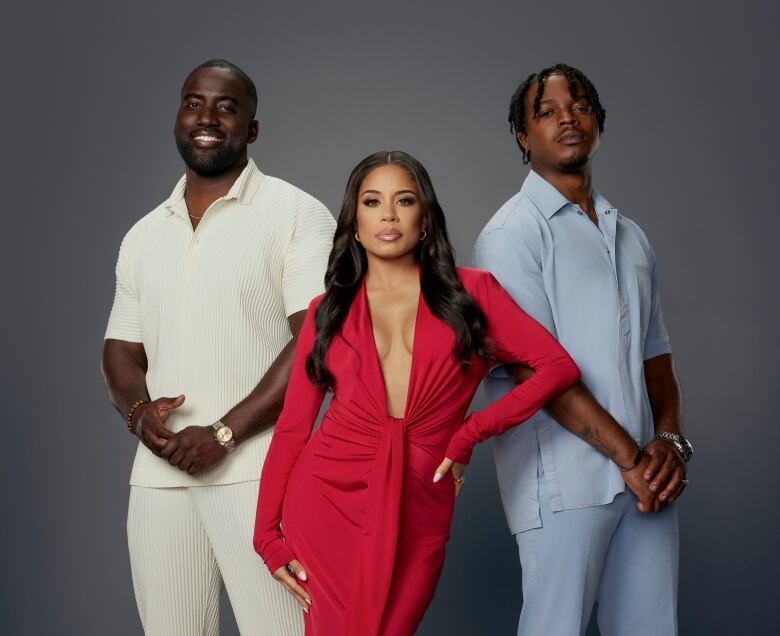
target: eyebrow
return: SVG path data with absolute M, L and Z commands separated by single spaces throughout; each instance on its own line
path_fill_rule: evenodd
M 589 99 L 587 95 L 583 94 L 579 94 L 572 98 L 576 101 L 582 100 L 589 101 Z M 557 100 L 549 98 L 548 99 L 544 99 L 539 102 L 540 104 L 551 103 L 556 103 Z
M 404 193 L 409 193 L 414 195 L 417 196 L 417 194 L 414 190 L 408 189 L 404 189 L 398 191 L 393 194 L 396 195 Z M 382 194 L 381 192 L 377 190 L 370 189 L 362 192 L 361 191 L 361 195 L 368 194 L 366 193 Z
M 219 101 L 230 101 L 238 105 L 239 105 L 238 99 L 232 96 L 228 95 L 221 95 L 216 98 L 218 102 Z M 196 93 L 186 93 L 182 99 L 194 98 L 198 99 L 203 100 L 205 99 L 204 95 Z

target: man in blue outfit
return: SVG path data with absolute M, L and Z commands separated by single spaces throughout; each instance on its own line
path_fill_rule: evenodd
M 656 497 L 651 510 L 637 505 L 637 497 L 625 487 L 620 468 L 588 443 L 586 430 L 579 438 L 554 421 L 555 401 L 523 426 L 514 428 L 497 440 L 494 447 L 502 498 L 510 528 L 517 541 L 523 573 L 523 602 L 518 635 L 568 636 L 584 633 L 595 601 L 599 603 L 598 620 L 602 635 L 661 636 L 677 633 L 678 528 L 675 501 L 686 487 L 685 466 L 693 451 L 682 435 L 680 395 L 658 293 L 654 252 L 644 232 L 592 188 L 591 165 L 606 118 L 595 87 L 581 71 L 561 63 L 529 76 L 513 94 L 508 121 L 531 171 L 519 192 L 503 205 L 483 229 L 475 248 L 475 265 L 492 272 L 520 306 L 552 332 L 577 362 L 584 381 L 598 402 L 621 424 L 641 448 L 643 475 Z M 486 382 L 489 399 L 495 400 L 531 371 L 497 367 Z

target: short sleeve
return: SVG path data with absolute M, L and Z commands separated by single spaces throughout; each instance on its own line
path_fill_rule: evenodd
M 545 289 L 542 268 L 541 246 L 530 247 L 528 242 L 515 232 L 499 227 L 482 233 L 475 246 L 473 257 L 475 267 L 488 271 L 492 274 L 501 286 L 524 311 L 542 325 L 555 336 L 556 332 L 552 309 Z M 496 378 L 508 378 L 509 376 L 504 367 L 499 365 L 491 369 L 490 376 Z
M 285 311 L 287 316 L 306 309 L 312 299 L 324 291 L 324 279 L 329 255 L 332 247 L 336 224 L 335 220 L 327 208 L 315 199 L 306 195 L 302 195 L 298 200 L 295 216 L 296 220 L 292 237 L 285 255 L 282 279 L 282 289 Z
M 116 275 L 116 283 L 114 300 L 105 335 L 105 339 L 116 339 L 131 342 L 143 342 L 142 336 L 140 303 L 135 278 L 135 234 L 132 229 L 124 238 L 121 245 L 115 271 Z
M 669 335 L 663 320 L 660 297 L 657 278 L 655 255 L 651 248 L 652 265 L 650 293 L 651 297 L 650 313 L 647 331 L 644 344 L 644 352 L 643 356 L 645 360 L 665 354 L 671 353 L 672 350 Z
M 490 272 L 518 305 L 535 320 L 541 324 L 552 334 L 556 333 L 552 309 L 546 291 L 543 278 L 541 249 L 518 234 L 504 228 L 496 228 L 480 236 L 474 250 L 474 263 L 476 267 Z

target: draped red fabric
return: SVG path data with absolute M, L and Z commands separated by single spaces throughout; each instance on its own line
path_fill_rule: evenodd
M 486 313 L 494 360 L 476 358 L 465 372 L 452 354 L 455 338 L 452 329 L 432 314 L 421 293 L 416 322 L 405 417 L 388 417 L 386 391 L 374 339 L 364 281 L 337 336 L 332 341 L 326 360 L 335 380 L 334 395 L 319 427 L 311 433 L 325 394 L 308 381 L 304 365 L 315 338 L 314 313 L 321 297 L 312 301 L 299 337 L 285 401 L 262 472 L 253 545 L 272 573 L 294 558 L 302 562 L 309 579 L 303 584 L 313 601 L 305 620 L 307 636 L 403 636 L 414 632 L 431 600 L 441 572 L 454 504 L 454 483 L 451 475 L 434 484 L 433 474 L 445 455 L 458 462 L 468 463 L 474 445 L 525 420 L 550 399 L 579 379 L 579 370 L 552 336 L 519 308 L 488 272 L 458 267 L 461 282 Z M 489 407 L 463 418 L 481 380 L 495 363 L 521 362 L 535 369 L 535 374 Z

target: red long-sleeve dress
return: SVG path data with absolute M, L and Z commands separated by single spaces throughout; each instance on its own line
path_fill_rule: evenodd
M 304 368 L 315 338 L 314 313 L 321 296 L 312 301 L 298 338 L 292 371 L 284 403 L 262 471 L 253 544 L 271 572 L 298 558 L 309 577 L 303 584 L 313 602 L 305 620 L 307 636 L 403 636 L 414 632 L 431 600 L 442 569 L 454 504 L 454 482 L 451 474 L 434 484 L 434 472 L 445 456 L 457 462 L 468 463 L 474 445 L 528 418 L 550 399 L 579 379 L 579 369 L 555 339 L 517 306 L 489 272 L 458 267 L 458 277 L 487 316 L 487 332 L 495 353 L 492 361 L 476 357 L 465 373 L 452 354 L 455 338 L 452 329 L 432 314 L 421 293 L 416 317 L 406 409 L 403 418 L 387 416 L 387 398 L 363 282 L 338 333 L 327 351 L 326 362 L 335 379 L 333 398 L 316 432 L 311 431 L 326 393 L 310 383 Z M 483 410 L 463 417 L 479 384 L 493 364 L 521 362 L 535 369 L 535 375 Z

